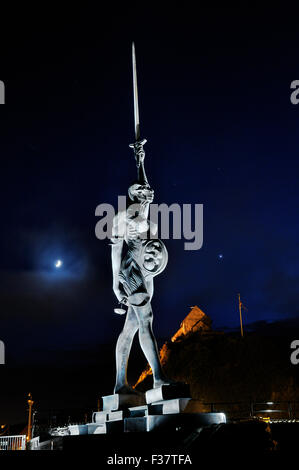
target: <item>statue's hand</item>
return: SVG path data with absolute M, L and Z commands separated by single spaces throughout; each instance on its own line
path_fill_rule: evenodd
M 140 146 L 140 147 L 136 149 L 135 153 L 135 157 L 138 164 L 139 162 L 139 164 L 144 162 L 145 157 L 145 153 L 142 146 Z
M 122 289 L 120 284 L 118 285 L 114 285 L 113 288 L 114 293 L 117 298 L 119 302 L 124 304 L 127 305 L 127 297 L 123 289 Z
M 135 152 L 135 156 L 136 164 L 137 168 L 139 168 L 141 163 L 142 164 L 143 164 L 145 157 L 145 153 L 142 149 L 142 151 Z
M 143 148 L 143 146 L 146 142 L 146 140 L 144 138 L 143 140 L 135 142 L 134 144 L 130 144 L 130 147 L 134 149 L 134 153 L 136 161 L 137 167 L 139 167 L 142 162 L 143 164 L 145 157 L 145 152 Z

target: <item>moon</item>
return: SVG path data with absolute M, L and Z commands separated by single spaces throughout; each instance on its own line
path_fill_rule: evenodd
M 61 267 L 63 263 L 62 260 L 59 259 L 55 261 L 55 266 L 56 268 L 60 268 Z

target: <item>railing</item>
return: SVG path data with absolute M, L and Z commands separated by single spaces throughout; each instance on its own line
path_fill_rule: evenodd
M 264 402 L 215 402 L 203 403 L 208 408 L 204 411 L 217 412 L 224 412 L 228 418 L 237 419 L 259 417 L 281 418 L 290 419 L 299 419 L 299 403 L 294 401 L 280 401 L 278 402 L 266 401 Z
M 0 451 L 10 451 L 25 450 L 26 448 L 26 435 L 18 435 L 14 436 L 4 436 L 0 437 Z

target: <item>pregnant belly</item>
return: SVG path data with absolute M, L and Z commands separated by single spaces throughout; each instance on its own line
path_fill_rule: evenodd
M 168 255 L 167 250 L 163 242 L 159 239 L 154 239 L 146 240 L 137 239 L 128 241 L 128 250 L 122 264 L 122 270 L 124 272 L 133 265 L 138 266 L 142 274 L 145 278 L 148 276 L 155 276 L 161 273 L 166 267 L 168 260 Z
M 141 266 L 145 277 L 149 275 L 155 276 L 161 273 L 165 268 L 167 264 L 168 259 L 168 255 L 167 250 L 163 242 L 159 239 L 145 241 L 141 251 Z

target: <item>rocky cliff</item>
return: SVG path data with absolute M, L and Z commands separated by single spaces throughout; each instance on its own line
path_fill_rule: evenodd
M 211 327 L 211 320 L 199 307 L 195 306 L 182 322 L 178 330 L 169 341 L 165 342 L 160 351 L 160 357 L 162 365 L 168 377 L 174 380 L 185 382 L 190 384 L 193 397 L 207 402 L 220 401 L 265 400 L 273 401 L 282 400 L 299 400 L 299 382 L 297 368 L 290 363 L 290 339 L 284 336 L 269 336 L 256 333 L 246 333 L 242 339 L 239 333 L 228 333 L 214 332 Z M 147 367 L 140 376 L 135 387 L 143 391 L 152 387 L 151 369 Z

